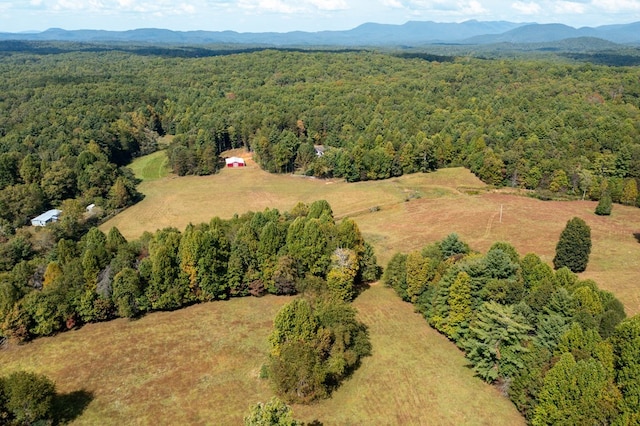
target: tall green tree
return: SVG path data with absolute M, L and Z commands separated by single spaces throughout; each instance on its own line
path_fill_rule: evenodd
M 568 221 L 566 227 L 562 232 L 556 247 L 556 253 L 553 262 L 555 270 L 563 267 L 567 267 L 573 272 L 583 272 L 586 268 L 588 263 L 592 245 L 591 240 L 591 229 L 581 218 L 575 217 Z
M 586 424 L 611 424 L 616 417 L 620 395 L 606 369 L 599 361 L 592 359 L 576 361 L 571 353 L 565 353 L 547 374 L 544 380 L 544 385 L 540 392 L 539 404 L 535 409 L 532 425 L 550 425 L 565 424 L 569 425 Z
M 596 215 L 607 216 L 611 214 L 612 208 L 612 201 L 609 192 L 605 192 L 601 197 L 596 207 L 595 212 Z
M 467 352 L 467 356 L 472 363 L 477 374 L 491 383 L 499 378 L 507 378 L 515 376 L 519 369 L 523 367 L 522 353 L 528 352 L 524 342 L 529 339 L 528 332 L 532 329 L 525 321 L 514 313 L 513 307 L 501 305 L 492 301 L 483 304 L 477 314 L 476 320 L 471 324 L 468 336 L 462 343 Z
M 630 414 L 635 413 L 635 421 L 640 421 L 640 314 L 621 322 L 616 328 L 614 334 L 611 339 L 613 345 L 616 380 L 617 384 L 621 390 L 624 402 L 624 411 Z

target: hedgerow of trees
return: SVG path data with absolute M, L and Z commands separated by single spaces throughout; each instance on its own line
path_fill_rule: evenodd
M 531 424 L 633 424 L 639 421 L 640 405 L 639 390 L 640 376 L 640 316 L 627 319 L 622 305 L 613 294 L 599 289 L 594 281 L 580 279 L 565 266 L 555 271 L 533 253 L 521 257 L 510 244 L 496 242 L 486 254 L 474 253 L 453 234 L 439 242 L 409 254 L 396 253 L 389 263 L 383 276 L 384 283 L 393 288 L 404 301 L 412 302 L 429 323 L 464 350 L 477 375 L 501 388 Z M 413 283 L 417 266 L 421 272 L 421 281 Z
M 0 335 L 19 341 L 23 341 L 69 329 L 85 323 L 108 320 L 117 317 L 135 317 L 154 310 L 170 310 L 194 303 L 248 295 L 277 294 L 295 294 L 312 282 L 318 287 L 330 289 L 336 301 L 350 301 L 361 283 L 376 280 L 380 273 L 372 248 L 363 238 L 356 224 L 348 218 L 336 223 L 327 201 L 317 201 L 309 205 L 300 203 L 289 212 L 281 213 L 277 210 L 247 213 L 229 220 L 213 219 L 208 223 L 190 225 L 182 232 L 174 228 L 166 228 L 153 233 L 145 233 L 139 240 L 128 242 L 115 227 L 106 234 L 94 227 L 77 241 L 63 238 L 49 248 L 36 253 L 32 259 L 19 261 L 11 270 L 0 273 Z M 320 321 L 320 325 L 329 330 L 331 324 Z M 330 318 L 329 309 L 322 318 Z M 342 338 L 336 331 L 335 339 Z

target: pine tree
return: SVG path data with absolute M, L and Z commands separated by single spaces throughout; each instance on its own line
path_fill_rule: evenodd
M 478 312 L 477 318 L 470 328 L 468 337 L 462 344 L 478 375 L 487 381 L 492 382 L 499 378 L 514 377 L 523 364 L 522 354 L 528 351 L 523 344 L 527 337 L 531 327 L 524 323 L 523 319 L 514 314 L 513 307 L 501 305 L 492 301 L 484 303 Z
M 597 206 L 595 210 L 596 215 L 606 216 L 611 214 L 612 208 L 612 202 L 610 194 L 607 192 L 605 192 L 600 199 Z
M 565 353 L 545 377 L 543 387 L 539 395 L 539 404 L 535 409 L 532 424 L 537 425 L 570 424 L 611 424 L 617 413 L 616 407 L 621 396 L 615 387 L 607 369 L 599 360 L 591 359 L 576 361 L 572 353 Z
M 470 284 L 471 278 L 466 272 L 460 272 L 451 286 L 449 290 L 449 296 L 448 300 L 449 310 L 449 315 L 445 329 L 446 334 L 456 340 L 460 332 L 460 328 L 468 322 L 472 315 L 472 305 L 471 288 Z
M 556 270 L 566 266 L 573 272 L 583 272 L 587 266 L 591 249 L 591 233 L 590 228 L 581 218 L 575 217 L 568 221 L 566 227 L 562 232 L 556 247 L 556 254 L 553 260 L 554 266 Z
M 621 203 L 627 205 L 635 205 L 638 197 L 638 190 L 636 180 L 633 178 L 627 180 L 623 187 L 623 191 L 621 197 Z
M 617 326 L 614 334 L 611 340 L 613 345 L 616 381 L 622 393 L 624 400 L 624 410 L 630 413 L 636 413 L 637 419 L 640 422 L 640 387 L 640 314 L 623 321 Z
M 429 276 L 429 263 L 428 259 L 423 258 L 420 251 L 415 251 L 408 254 L 406 261 L 406 272 L 407 294 L 411 303 L 416 303 L 418 298 L 426 288 Z

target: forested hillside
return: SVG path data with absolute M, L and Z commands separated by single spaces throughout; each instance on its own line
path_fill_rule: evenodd
M 42 54 L 5 51 L 0 62 L 0 206 L 5 271 L 51 245 L 52 241 L 30 241 L 28 235 L 13 235 L 16 228 L 48 208 L 62 208 L 64 224 L 54 238 L 80 238 L 83 207 L 93 203 L 109 212 L 131 204 L 139 198 L 131 172 L 125 166 L 133 157 L 157 150 L 157 137 L 166 133 L 176 135 L 167 151 L 172 168 L 177 175 L 214 173 L 219 166 L 219 153 L 231 148 L 246 147 L 263 168 L 272 172 L 297 172 L 320 177 L 337 177 L 352 181 L 380 179 L 453 165 L 465 165 L 487 183 L 548 191 L 544 196 L 568 195 L 598 199 L 604 194 L 614 201 L 637 206 L 640 169 L 640 82 L 635 69 L 569 63 L 559 59 L 484 60 L 464 57 L 435 61 L 372 52 L 264 51 L 203 58 L 172 58 L 113 51 Z
M 23 224 L 29 216 L 72 197 L 120 208 L 136 197 L 130 175 L 122 168 L 134 156 L 155 150 L 155 136 L 166 132 L 177 135 L 169 152 L 172 166 L 177 174 L 210 174 L 219 166 L 215 155 L 226 149 L 243 146 L 253 151 L 262 167 L 273 172 L 301 171 L 320 177 L 336 176 L 351 181 L 384 178 L 451 165 L 465 165 L 487 183 L 571 193 L 598 199 L 607 186 L 614 202 L 636 203 L 637 190 L 622 194 L 640 175 L 640 82 L 634 69 L 567 63 L 556 60 L 488 60 L 460 58 L 447 62 L 432 62 L 369 52 L 292 52 L 264 51 L 198 59 L 156 57 L 114 52 L 43 55 L 7 52 L 0 62 L 2 72 L 0 129 L 2 156 L 0 163 L 1 215 L 11 225 Z M 313 145 L 324 145 L 326 155 L 318 157 Z

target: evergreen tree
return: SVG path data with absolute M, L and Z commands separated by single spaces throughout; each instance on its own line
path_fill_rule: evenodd
M 532 425 L 549 425 L 564 424 L 568 425 L 589 424 L 611 424 L 617 413 L 616 407 L 620 397 L 604 365 L 595 359 L 591 359 L 576 361 L 571 353 L 565 353 L 545 377 L 543 387 L 539 395 L 539 404 L 535 409 Z
M 631 206 L 635 205 L 638 197 L 638 192 L 637 183 L 634 177 L 625 182 L 622 193 L 620 201 L 622 204 Z
M 466 272 L 460 272 L 449 289 L 449 296 L 448 300 L 449 310 L 449 315 L 445 329 L 445 333 L 454 340 L 458 340 L 461 333 L 461 328 L 467 326 L 472 314 L 472 300 L 470 283 L 471 279 Z
M 636 421 L 640 421 L 640 314 L 623 321 L 617 326 L 614 334 L 611 339 L 614 351 L 614 363 L 615 367 L 616 381 L 622 393 L 624 401 L 624 411 L 630 413 L 635 413 L 636 417 Z
M 556 270 L 566 266 L 573 272 L 583 272 L 587 266 L 591 249 L 591 229 L 581 218 L 575 217 L 568 221 L 566 227 L 562 232 L 556 247 L 556 254 L 553 260 L 554 267 Z
M 406 261 L 406 271 L 407 295 L 411 303 L 416 303 L 421 293 L 426 289 L 429 277 L 429 260 L 422 257 L 421 252 L 419 251 L 415 251 L 408 254 Z
M 513 307 L 501 305 L 493 301 L 484 303 L 478 312 L 476 321 L 470 327 L 468 338 L 462 343 L 467 352 L 467 356 L 472 363 L 477 374 L 485 380 L 491 382 L 501 378 L 513 377 L 523 365 L 522 354 L 528 351 L 524 345 L 531 327 L 514 313 Z
M 605 192 L 600 199 L 596 207 L 595 212 L 596 215 L 607 216 L 611 214 L 612 208 L 612 202 L 610 194 L 607 192 Z

